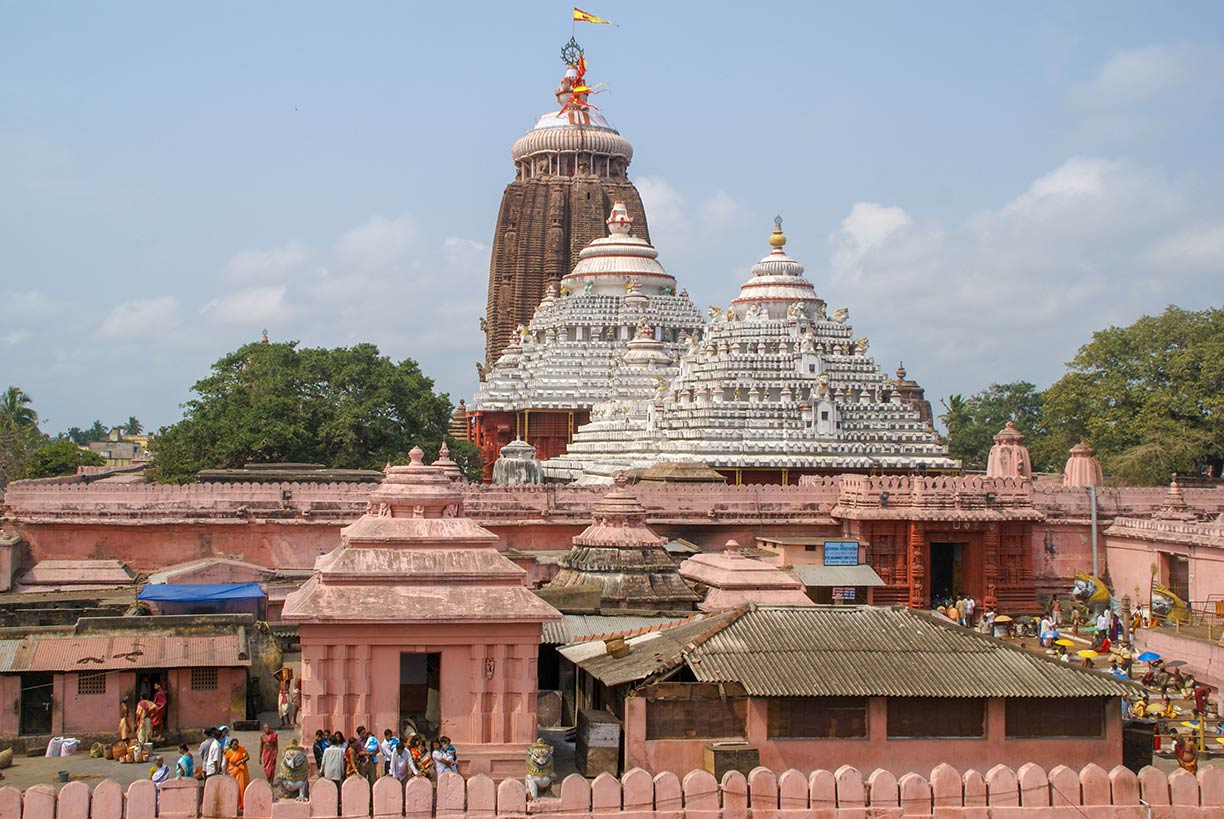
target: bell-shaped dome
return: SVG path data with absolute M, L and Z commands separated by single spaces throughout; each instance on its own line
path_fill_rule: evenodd
M 742 285 L 739 295 L 731 304 L 745 309 L 754 304 L 764 308 L 772 318 L 782 318 L 789 307 L 797 302 L 809 307 L 824 303 L 816 295 L 812 284 L 805 278 L 803 265 L 787 255 L 784 250 L 786 238 L 781 229 L 781 217 L 776 217 L 775 228 L 770 238 L 771 252 L 752 267 L 752 277 Z
M 623 202 L 616 201 L 606 222 L 610 235 L 592 241 L 579 254 L 579 260 L 573 271 L 562 279 L 563 285 L 574 293 L 583 293 L 588 282 L 596 295 L 624 295 L 631 287 L 635 287 L 645 294 L 675 293 L 675 280 L 657 260 L 658 252 L 649 242 L 630 234 L 634 221 Z

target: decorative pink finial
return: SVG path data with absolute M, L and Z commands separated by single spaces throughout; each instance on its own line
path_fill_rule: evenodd
M 725 553 L 728 555 L 734 555 L 738 554 L 739 548 L 738 542 L 734 539 L 729 539 L 725 545 Z
M 415 446 L 409 451 L 410 466 L 422 466 L 424 454 L 423 450 L 419 446 Z
M 613 478 L 614 483 L 618 489 L 623 489 L 627 484 L 627 478 L 623 472 L 618 471 Z
M 445 460 L 449 458 L 449 449 L 444 439 L 440 446 L 439 453 L 439 459 Z

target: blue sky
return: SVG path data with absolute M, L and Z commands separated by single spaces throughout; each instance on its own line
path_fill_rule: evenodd
M 31 394 L 49 432 L 137 415 L 151 428 L 173 422 L 209 364 L 267 327 L 272 337 L 321 347 L 372 341 L 393 358 L 413 357 L 455 401 L 474 392 L 491 234 L 502 189 L 512 176 L 509 145 L 553 104 L 571 6 L 558 3 L 391 3 L 35 4 L 3 1 L 0 10 L 0 384 L 17 384 Z M 1196 309 L 1221 303 L 1224 266 L 1223 7 L 1218 3 L 1026 3 L 691 4 L 588 0 L 588 11 L 613 18 L 621 27 L 579 25 L 593 80 L 608 84 L 597 102 L 637 152 L 630 173 L 643 193 L 659 258 L 701 306 L 727 303 L 766 246 L 773 215 L 783 215 L 791 252 L 832 307 L 850 306 L 852 324 L 887 371 L 901 359 L 934 399 L 1022 378 L 1047 386 L 1093 330 L 1175 304 Z

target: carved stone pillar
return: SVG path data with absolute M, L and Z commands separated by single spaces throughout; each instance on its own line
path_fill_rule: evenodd
M 917 609 L 924 609 L 929 607 L 929 602 L 925 587 L 925 543 L 924 534 L 921 523 L 917 521 L 910 521 L 909 526 L 908 551 L 909 607 Z
M 984 568 L 986 588 L 983 604 L 987 610 L 997 608 L 997 590 L 1000 572 L 1000 531 L 998 522 L 992 522 L 987 525 L 984 540 Z

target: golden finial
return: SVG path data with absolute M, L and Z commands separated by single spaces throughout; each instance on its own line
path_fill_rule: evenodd
M 782 217 L 776 216 L 774 220 L 775 228 L 769 240 L 769 244 L 774 248 L 781 249 L 786 243 L 786 238 L 782 231 Z

